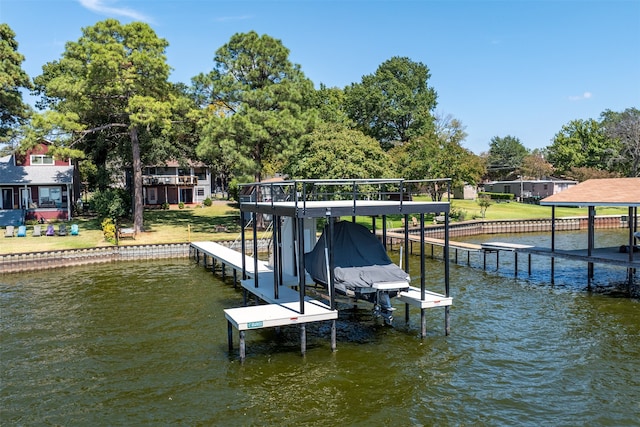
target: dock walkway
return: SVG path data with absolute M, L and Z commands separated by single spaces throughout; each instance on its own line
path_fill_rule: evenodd
M 256 287 L 254 260 L 251 256 L 244 255 L 245 272 L 249 279 L 241 280 L 242 288 L 266 304 L 224 309 L 225 317 L 227 319 L 229 352 L 233 351 L 233 330 L 234 326 L 239 332 L 239 351 L 240 359 L 244 361 L 246 354 L 245 331 L 250 330 L 291 325 L 301 325 L 301 351 L 303 355 L 306 351 L 305 323 L 338 319 L 338 311 L 317 300 L 307 297 L 301 302 L 299 293 L 289 287 L 299 284 L 296 277 L 284 275 L 281 285 L 276 288 L 274 284 L 274 271 L 265 261 L 258 261 L 258 287 Z M 214 242 L 192 242 L 191 246 L 195 252 L 194 256 L 198 262 L 202 253 L 206 267 L 208 256 L 222 265 L 223 277 L 225 265 L 233 269 L 235 285 L 237 278 L 237 272 L 242 273 L 243 265 L 243 255 L 239 252 Z M 332 348 L 335 348 L 335 334 L 332 332 Z M 216 264 L 212 262 L 212 271 Z

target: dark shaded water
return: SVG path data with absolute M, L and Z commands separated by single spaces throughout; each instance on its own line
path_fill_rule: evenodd
M 438 308 L 427 312 L 428 338 L 419 339 L 419 311 L 414 309 L 407 326 L 401 306 L 393 329 L 374 322 L 365 306 L 356 312 L 342 312 L 338 325 L 338 352 L 330 352 L 327 324 L 308 327 L 308 355 L 299 356 L 298 328 L 284 328 L 278 336 L 272 329 L 247 333 L 248 357 L 243 365 L 227 351 L 226 330 L 223 308 L 241 305 L 241 292 L 187 260 L 111 264 L 0 277 L 0 421 L 2 425 L 293 425 L 297 426 L 334 425 L 486 425 L 490 426 L 539 425 L 571 426 L 584 425 L 621 426 L 640 425 L 640 301 L 588 293 L 578 279 L 550 286 L 541 271 L 534 277 L 509 275 L 509 260 L 505 258 L 498 272 L 452 264 L 451 281 L 454 304 L 451 310 L 452 334 L 443 336 L 444 311 Z M 428 261 L 428 273 L 434 290 L 442 291 L 442 261 Z M 412 270 L 418 272 L 417 259 L 412 259 Z M 572 274 L 583 275 L 580 266 Z

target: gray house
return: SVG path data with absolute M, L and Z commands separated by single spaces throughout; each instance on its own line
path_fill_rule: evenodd
M 484 185 L 484 192 L 499 193 L 514 194 L 516 200 L 538 200 L 563 191 L 576 185 L 579 182 L 571 180 L 547 179 L 539 180 L 524 180 L 502 181 L 491 182 Z

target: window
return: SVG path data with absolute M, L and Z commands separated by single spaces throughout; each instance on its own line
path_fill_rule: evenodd
M 52 156 L 46 155 L 31 155 L 30 158 L 30 164 L 33 165 L 52 165 L 54 164 L 54 160 Z
M 39 203 L 40 207 L 55 207 L 62 203 L 62 192 L 60 187 L 39 187 Z
M 197 197 L 202 198 L 205 196 L 205 191 L 204 187 L 196 187 L 196 193 Z

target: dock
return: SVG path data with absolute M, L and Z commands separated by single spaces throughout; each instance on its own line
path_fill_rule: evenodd
M 274 286 L 274 270 L 265 262 L 246 255 L 215 242 L 192 242 L 189 249 L 198 263 L 202 256 L 204 265 L 208 267 L 207 260 L 211 258 L 211 270 L 215 271 L 216 262 L 220 267 L 224 278 L 227 267 L 233 271 L 234 285 L 238 282 L 238 273 L 242 274 L 244 268 L 245 279 L 240 281 L 244 294 L 244 306 L 224 310 L 228 328 L 228 339 L 229 351 L 233 352 L 233 328 L 237 329 L 239 334 L 239 358 L 244 361 L 246 354 L 246 331 L 290 325 L 300 325 L 301 353 L 306 353 L 306 323 L 338 319 L 338 311 L 319 301 L 306 296 L 300 303 L 300 294 L 290 287 L 298 285 L 298 279 L 293 276 L 284 275 L 283 280 L 278 286 Z M 256 305 L 247 306 L 247 292 L 256 297 Z M 335 326 L 332 328 L 331 345 L 334 350 L 336 343 Z

